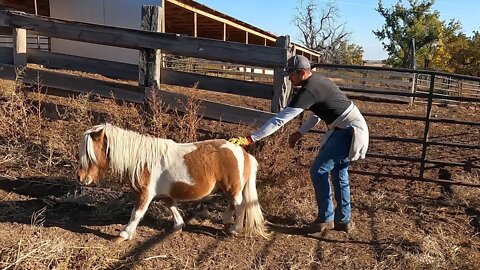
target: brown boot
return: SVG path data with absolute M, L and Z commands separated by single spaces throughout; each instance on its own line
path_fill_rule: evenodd
M 352 219 L 349 223 L 335 223 L 334 228 L 335 230 L 342 231 L 349 233 L 350 233 L 354 230 L 355 226 L 355 224 Z
M 310 233 L 325 232 L 325 231 L 334 229 L 335 226 L 333 221 L 329 221 L 331 222 L 313 222 L 311 223 L 307 226 L 302 229 L 303 232 L 306 233 Z

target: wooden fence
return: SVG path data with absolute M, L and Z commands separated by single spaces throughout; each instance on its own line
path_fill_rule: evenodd
M 362 96 L 370 98 L 375 98 L 397 102 L 413 103 L 414 102 L 426 102 L 426 99 L 420 98 L 415 99 L 413 96 L 397 96 L 378 94 L 366 94 L 350 91 L 349 88 L 387 90 L 409 93 L 421 93 L 428 94 L 430 79 L 429 75 L 422 73 L 421 69 L 414 72 L 385 70 L 363 69 L 359 69 L 354 66 L 347 66 L 323 64 L 316 64 L 315 71 L 329 78 L 333 81 L 350 96 Z M 164 68 L 172 70 L 206 75 L 218 77 L 231 78 L 254 82 L 271 83 L 273 79 L 273 70 L 252 66 L 199 59 L 188 57 L 180 57 L 168 55 L 164 58 Z M 476 81 L 467 79 L 456 79 L 455 77 L 443 75 L 438 75 L 435 79 L 434 92 L 439 95 L 445 96 L 470 97 L 480 97 L 480 83 Z M 461 101 L 437 98 L 434 103 L 437 104 L 457 104 Z
M 15 78 L 15 67 L 28 63 L 41 64 L 49 67 L 85 71 L 124 79 L 144 81 L 149 72 L 139 72 L 139 66 L 28 49 L 23 45 L 26 41 L 22 36 L 22 29 L 28 29 L 45 36 L 143 50 L 161 50 L 165 53 L 249 66 L 269 68 L 274 71 L 273 82 L 269 84 L 226 78 L 221 78 L 162 68 L 159 82 L 177 85 L 191 86 L 198 81 L 200 88 L 208 90 L 272 100 L 272 110 L 283 104 L 288 97 L 288 88 L 281 72 L 289 54 L 288 38 L 280 38 L 276 48 L 250 45 L 169 34 L 58 20 L 10 11 L 0 11 L 0 25 L 14 28 L 16 42 L 14 49 L 0 48 L 0 60 L 3 64 L 0 73 L 1 78 Z M 459 166 L 479 169 L 480 165 L 426 159 L 428 147 L 434 145 L 480 150 L 479 144 L 466 144 L 432 141 L 429 137 L 430 124 L 439 123 L 474 126 L 479 127 L 480 123 L 449 119 L 431 118 L 431 112 L 434 100 L 439 99 L 476 103 L 480 103 L 479 97 L 445 96 L 435 92 L 437 76 L 445 76 L 457 79 L 478 82 L 479 78 L 439 72 L 373 67 L 340 65 L 316 64 L 313 68 L 344 70 L 352 76 L 338 76 L 344 83 L 340 89 L 352 93 L 373 96 L 388 96 L 402 98 L 421 98 L 427 100 L 427 112 L 424 117 L 393 114 L 363 114 L 367 117 L 416 121 L 426 123 L 422 139 L 383 136 L 372 134 L 371 139 L 392 142 L 413 143 L 421 146 L 422 150 L 421 157 L 414 158 L 377 153 L 368 153 L 370 157 L 421 163 L 419 175 L 384 175 L 390 177 L 471 186 L 480 186 L 480 184 L 444 179 L 428 179 L 424 177 L 425 165 L 432 164 L 447 166 Z M 112 91 L 117 99 L 143 104 L 146 85 L 134 86 L 121 83 L 79 77 L 50 71 L 28 68 L 24 78 L 24 82 L 34 84 L 39 75 L 42 79 L 42 84 L 52 89 L 60 89 L 56 94 L 93 92 L 110 98 Z M 205 117 L 235 123 L 261 123 L 272 117 L 273 113 L 208 101 L 203 101 L 203 110 L 199 112 Z M 412 82 L 405 78 L 412 77 L 412 74 L 423 74 L 430 79 L 428 93 L 412 92 L 410 86 Z M 159 97 L 173 109 L 185 110 L 178 101 L 187 99 L 184 95 L 159 91 Z M 388 80 L 397 80 L 404 89 L 388 89 L 384 83 Z M 351 80 L 365 82 L 362 87 L 347 82 Z M 381 175 L 375 172 L 360 172 L 366 174 Z M 353 73 L 363 74 L 356 77 Z
M 429 75 L 424 73 L 420 69 L 414 72 L 385 70 L 365 69 L 359 69 L 354 66 L 321 64 L 316 64 L 314 71 L 318 72 L 334 81 L 340 88 L 346 91 L 351 96 L 358 96 L 363 94 L 350 91 L 347 91 L 351 88 L 387 90 L 409 93 L 421 93 L 428 94 L 430 79 Z M 231 78 L 247 81 L 267 83 L 271 83 L 273 79 L 273 70 L 253 66 L 207 60 L 189 57 L 182 57 L 171 55 L 165 55 L 163 62 L 163 68 L 172 70 L 218 77 Z M 435 79 L 434 93 L 445 96 L 469 97 L 480 98 L 480 82 L 468 79 L 458 79 L 454 77 L 445 75 L 437 75 Z M 367 97 L 408 103 L 419 102 L 426 102 L 426 99 L 419 98 L 415 99 L 411 96 L 398 96 L 369 94 Z M 437 98 L 434 103 L 437 104 L 457 104 L 461 101 Z
M 340 88 L 346 90 L 350 88 L 377 89 L 400 91 L 408 93 L 414 92 L 415 83 L 414 80 L 414 73 L 388 71 L 364 70 L 359 70 L 354 67 L 340 67 L 324 66 L 320 64 L 313 70 L 333 80 Z M 162 66 L 166 69 L 184 72 L 206 75 L 217 77 L 230 78 L 247 81 L 256 82 L 267 83 L 271 84 L 273 80 L 273 70 L 249 65 L 241 65 L 233 63 L 218 62 L 195 58 L 165 55 Z M 409 97 L 371 94 L 366 95 L 349 91 L 347 95 L 354 96 L 362 96 L 368 98 L 374 98 L 409 103 L 413 102 L 413 98 Z
M 50 43 L 48 38 L 30 34 L 30 35 L 27 36 L 27 48 L 35 49 L 39 49 L 49 51 L 50 49 Z M 11 47 L 13 43 L 13 38 L 11 34 L 0 34 L 0 47 Z
M 162 67 L 166 69 L 212 76 L 217 77 L 229 78 L 246 81 L 258 82 L 272 84 L 273 80 L 273 69 L 252 66 L 250 65 L 245 65 L 200 59 L 188 57 L 184 57 L 173 55 L 164 55 L 162 62 Z

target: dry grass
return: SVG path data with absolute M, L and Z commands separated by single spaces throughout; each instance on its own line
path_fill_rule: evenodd
M 197 83 L 193 89 L 184 94 L 188 95 L 187 96 L 187 101 L 183 104 L 182 104 L 185 109 L 185 113 L 181 114 L 176 112 L 177 119 L 176 123 L 177 125 L 176 130 L 178 130 L 177 137 L 180 142 L 192 142 L 197 141 L 197 130 L 202 116 L 199 116 L 199 113 L 202 108 L 202 106 L 197 93 Z
M 102 245 L 92 246 L 72 246 L 71 239 L 58 238 L 51 235 L 43 235 L 38 227 L 32 224 L 31 229 L 27 229 L 22 235 L 15 237 L 17 242 L 0 248 L 0 267 L 5 270 L 10 269 L 106 269 L 116 261 L 117 254 L 107 247 Z
M 2 270 L 13 269 L 106 269 L 118 260 L 118 253 L 103 245 L 81 246 L 71 245 L 76 242 L 70 238 L 64 236 L 60 237 L 53 232 L 44 229 L 43 225 L 46 219 L 46 206 L 31 214 L 30 221 L 30 225 L 24 227 L 20 234 L 13 235 L 5 241 L 2 241 L 2 246 L 0 249 L 0 267 Z M 21 207 L 11 204 L 12 209 L 11 213 L 17 215 L 26 215 Z M 7 213 L 0 213 L 2 217 Z

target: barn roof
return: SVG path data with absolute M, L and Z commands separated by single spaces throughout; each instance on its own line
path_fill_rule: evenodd
M 215 10 L 209 7 L 194 1 L 190 0 L 165 0 L 172 3 L 189 5 L 190 6 L 197 9 L 202 10 L 211 14 L 228 20 L 235 23 L 256 31 L 268 36 L 272 38 L 276 38 L 277 36 L 276 34 L 269 32 L 247 23 L 237 19 L 228 15 Z

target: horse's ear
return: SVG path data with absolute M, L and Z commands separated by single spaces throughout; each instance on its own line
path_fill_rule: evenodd
M 92 139 L 92 140 L 97 141 L 102 141 L 104 136 L 104 129 L 100 129 L 102 130 L 96 132 L 92 132 L 90 135 Z

